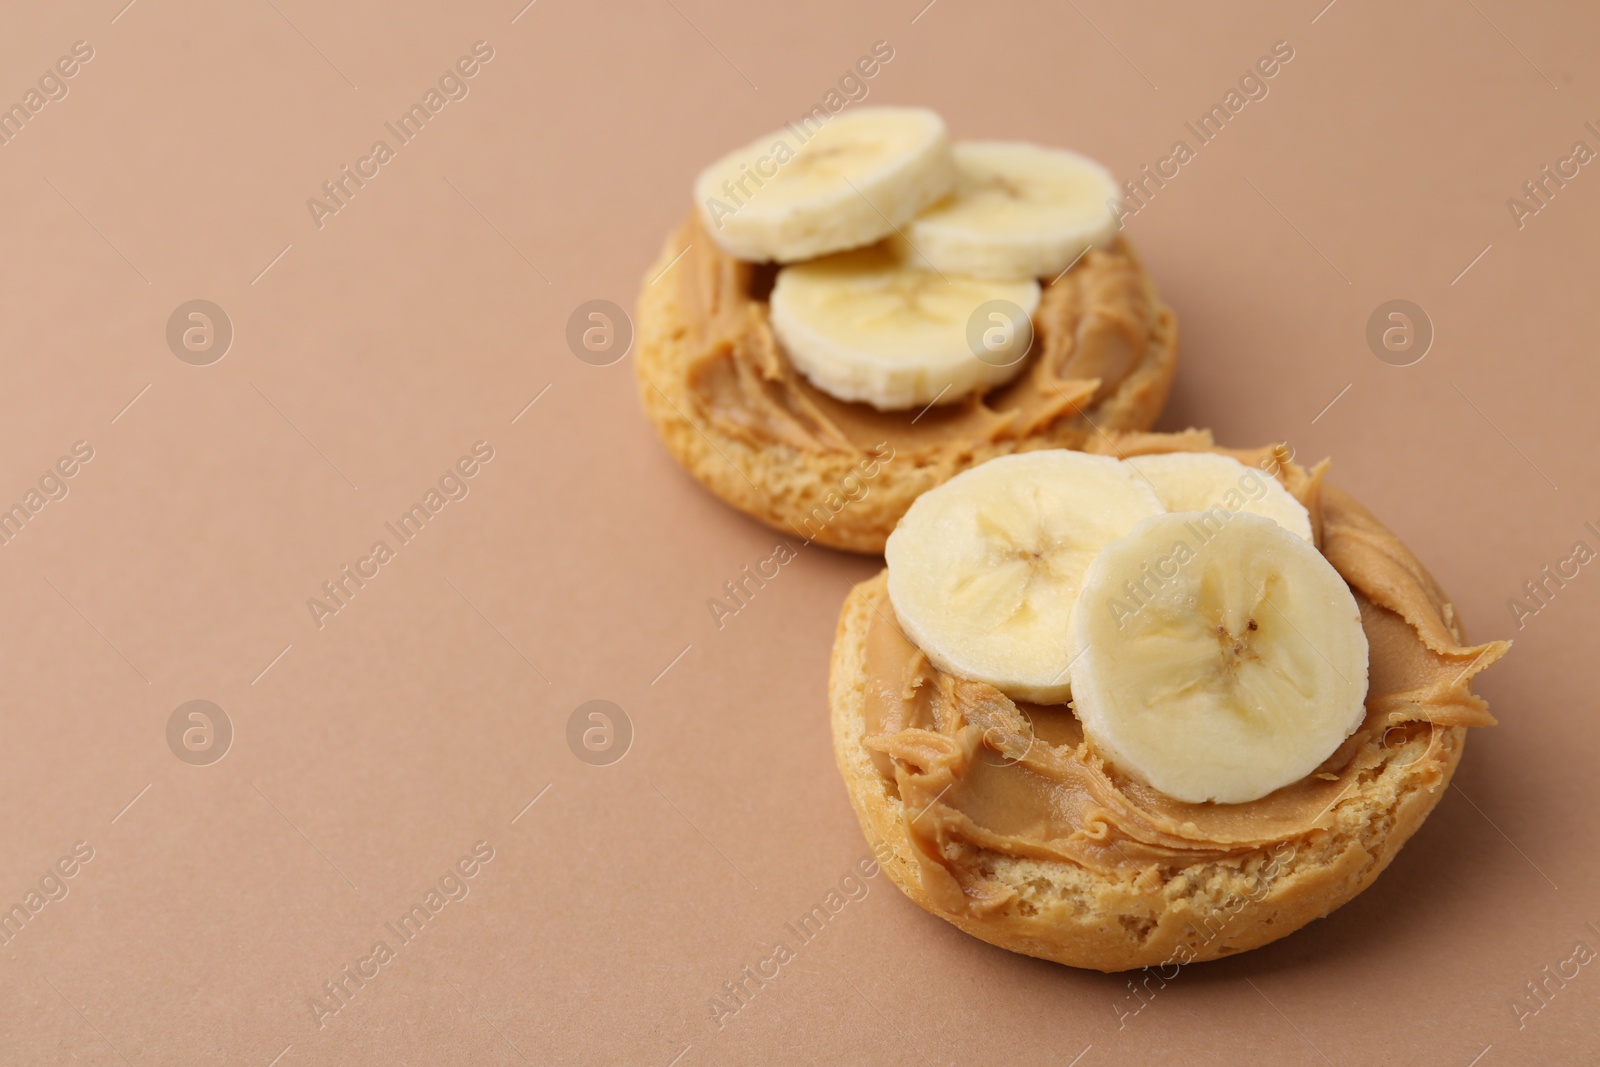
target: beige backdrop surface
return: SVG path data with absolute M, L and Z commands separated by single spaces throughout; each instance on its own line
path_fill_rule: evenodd
M 40 105 L 0 149 L 0 506 L 43 504 L 1 548 L 0 905 L 23 904 L 0 949 L 0 1061 L 6 1064 L 741 1063 L 1590 1063 L 1600 1051 L 1600 964 L 1568 964 L 1579 941 L 1600 949 L 1595 631 L 1600 621 L 1600 567 L 1586 567 L 1520 621 L 1507 603 L 1583 540 L 1600 549 L 1594 336 L 1600 165 L 1582 166 L 1516 219 L 1506 201 L 1600 133 L 1593 6 L 1450 0 L 1219 5 L 811 3 L 783 9 L 687 0 L 315 4 L 305 0 L 90 0 L 9 6 L 0 38 L 0 102 Z M 567 348 L 567 318 L 586 300 L 631 303 L 701 164 L 812 107 L 877 40 L 894 48 L 867 99 L 937 107 L 957 134 L 1068 144 L 1131 177 L 1156 161 L 1279 40 L 1294 58 L 1126 224 L 1183 328 L 1182 362 L 1164 428 L 1208 425 L 1229 445 L 1287 439 L 1303 457 L 1334 456 L 1335 476 L 1404 537 L 1452 594 L 1474 636 L 1514 636 L 1516 649 L 1481 680 L 1502 725 L 1474 735 L 1455 787 L 1386 875 L 1351 906 L 1266 950 L 1189 969 L 1157 993 L 994 950 L 914 908 L 880 876 L 720 1029 L 706 1007 L 867 853 L 829 755 L 824 673 L 840 598 L 877 564 L 809 547 L 719 630 L 706 604 L 743 567 L 772 555 L 776 535 L 723 508 L 674 466 L 638 413 L 630 359 L 593 367 Z M 1368 349 L 1368 316 L 1395 298 L 1422 307 L 1435 335 L 1424 359 L 1395 367 Z M 593 698 L 619 706 L 633 731 L 623 759 L 591 766 L 568 745 L 568 718 Z M 479 42 L 473 73 L 409 143 L 385 130 Z M 335 613 L 315 619 L 306 602 L 384 539 L 395 551 Z M 169 347 L 168 318 L 192 299 L 221 307 L 234 335 L 218 361 L 219 335 Z M 382 138 L 394 151 L 333 213 L 306 206 Z M 404 545 L 385 528 L 443 480 L 454 496 Z M 409 942 L 388 927 L 434 891 L 443 905 Z M 204 721 L 173 713 L 191 699 L 221 708 Z

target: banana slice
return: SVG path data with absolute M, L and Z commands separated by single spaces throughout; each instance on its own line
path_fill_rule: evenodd
M 904 241 L 917 262 L 940 271 L 992 278 L 1056 277 L 1089 246 L 1108 243 L 1117 232 L 1116 217 L 1109 205 L 1122 195 L 1111 173 L 1095 161 L 1075 153 L 1023 143 L 975 141 L 955 144 L 956 189 L 952 196 L 934 205 L 905 228 Z
M 971 393 L 1003 383 L 1020 373 L 1033 338 L 1032 317 L 1042 293 L 1037 281 L 992 282 L 913 269 L 881 245 L 781 268 L 770 296 L 771 326 L 793 364 L 820 389 L 840 399 L 865 402 L 881 410 L 898 410 L 956 401 Z
M 1258 799 L 1313 772 L 1363 721 L 1369 651 L 1356 602 L 1344 580 L 1312 544 L 1264 516 L 1213 511 L 1166 514 L 1140 523 L 1131 533 L 1109 545 L 1087 569 L 1071 625 L 1073 703 L 1087 737 L 1098 751 L 1122 771 L 1181 801 L 1237 803 Z
M 1163 509 L 1154 493 L 1116 459 L 1065 450 L 1041 450 L 997 458 L 966 471 L 918 498 L 887 540 L 888 594 L 903 631 L 940 670 L 993 685 L 1014 699 L 1043 704 L 1065 703 L 1076 675 L 1067 646 L 1067 626 L 1085 571 L 1102 548 Z
M 1202 512 L 1220 508 L 1230 512 L 1248 512 L 1269 518 L 1308 541 L 1313 540 L 1311 520 L 1306 508 L 1273 476 L 1230 457 L 1213 453 L 1189 453 L 1180 452 L 1129 457 L 1126 461 L 1142 477 L 1147 480 L 1169 512 Z
M 805 123 L 787 126 L 725 156 L 701 172 L 695 183 L 695 196 L 706 230 L 723 251 L 745 260 L 790 262 L 870 244 L 888 235 L 953 187 L 954 171 L 945 124 L 936 113 L 923 108 L 870 107 L 845 112 L 814 131 Z

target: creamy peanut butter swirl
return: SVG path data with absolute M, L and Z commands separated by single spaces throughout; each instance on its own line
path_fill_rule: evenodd
M 866 743 L 879 770 L 897 788 L 928 892 L 944 910 L 979 912 L 1002 905 L 1012 890 L 977 873 L 972 860 L 979 850 L 1071 862 L 1100 871 L 1127 869 L 1147 874 L 1236 857 L 1300 838 L 1331 824 L 1333 806 L 1396 747 L 1418 738 L 1442 745 L 1446 728 L 1493 725 L 1485 703 L 1470 691 L 1471 678 L 1506 652 L 1507 642 L 1463 646 L 1448 601 L 1409 551 L 1352 498 L 1322 483 L 1321 471 L 1273 461 L 1273 450 L 1229 453 L 1272 470 L 1311 512 L 1320 548 L 1353 590 L 1370 648 L 1367 716 L 1359 729 L 1310 776 L 1255 801 L 1238 804 L 1184 804 L 1123 775 L 1096 755 L 1069 708 L 1015 704 L 995 688 L 942 673 L 900 631 L 886 596 L 878 605 L 866 638 Z M 1436 776 L 1442 765 L 1423 756 L 1417 766 Z
M 769 325 L 767 299 L 775 269 L 739 260 L 720 251 L 694 218 L 677 232 L 673 242 L 690 249 L 669 276 L 694 330 L 698 355 L 687 369 L 687 383 L 701 415 L 723 432 L 755 445 L 782 443 L 804 451 L 866 452 L 882 442 L 920 462 L 987 443 L 1048 433 L 1059 447 L 1076 447 L 1093 432 L 1093 406 L 1112 393 L 1161 338 L 1170 338 L 1175 328 L 1170 310 L 1161 305 L 1131 250 L 1119 240 L 1108 248 L 1091 250 L 1059 278 L 1047 280 L 1034 321 L 1035 343 L 1027 366 L 1015 380 L 988 393 L 925 411 L 881 412 L 863 404 L 839 400 L 812 387 L 785 359 Z

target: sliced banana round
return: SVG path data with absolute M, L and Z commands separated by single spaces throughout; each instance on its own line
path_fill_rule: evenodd
M 1246 512 L 1270 518 L 1307 541 L 1314 540 L 1309 512 L 1276 478 L 1257 468 L 1248 466 L 1229 456 L 1203 452 L 1178 452 L 1129 457 L 1126 461 L 1142 477 L 1147 480 L 1169 512 L 1203 512 L 1221 509 L 1230 512 Z
M 1034 279 L 999 283 L 911 268 L 882 245 L 788 266 L 779 271 L 770 297 L 771 324 L 792 363 L 818 388 L 840 399 L 865 402 L 881 410 L 899 410 L 957 401 L 971 393 L 1006 382 L 1020 373 L 1033 339 L 1032 318 L 1042 291 Z
M 1073 152 L 1014 142 L 968 141 L 953 146 L 957 182 L 953 195 L 931 206 L 903 230 L 909 255 L 924 265 L 941 271 L 993 278 L 1056 277 L 1090 246 L 1108 243 L 1117 232 L 1116 217 L 1109 205 L 1121 196 L 1113 176 L 1098 162 Z
M 1345 581 L 1312 544 L 1262 515 L 1213 511 L 1167 514 L 1141 522 L 1130 534 L 1108 545 L 1088 569 L 1071 619 L 1073 706 L 1093 747 L 1120 770 L 1181 801 L 1239 803 L 1257 799 L 1312 773 L 1363 722 L 1368 675 L 1368 646 L 1356 602 Z
M 1042 704 L 1066 703 L 1077 671 L 1067 648 L 1067 627 L 1086 570 L 1104 546 L 1122 536 L 1142 520 L 1162 513 L 1157 496 L 1116 459 L 1065 450 L 1042 450 L 1001 457 L 976 466 L 917 498 L 887 541 L 888 593 L 902 630 L 937 668 L 959 676 L 991 684 L 1012 698 Z
M 814 130 L 806 120 L 764 136 L 716 161 L 697 177 L 694 195 L 705 227 L 714 242 L 729 254 L 745 260 L 790 262 L 874 243 L 892 232 L 953 188 L 954 170 L 945 123 L 935 112 L 923 108 L 871 107 L 847 111 Z

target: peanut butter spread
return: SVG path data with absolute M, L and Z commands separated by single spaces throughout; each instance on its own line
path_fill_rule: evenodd
M 947 911 L 981 913 L 1004 903 L 1012 891 L 978 873 L 970 860 L 980 848 L 1020 857 L 1069 861 L 1104 873 L 1119 868 L 1145 874 L 1224 860 L 1298 839 L 1330 825 L 1332 807 L 1390 752 L 1413 740 L 1426 741 L 1433 756 L 1446 728 L 1494 724 L 1484 702 L 1470 691 L 1471 678 L 1510 647 L 1504 642 L 1462 647 L 1450 605 L 1408 550 L 1349 496 L 1322 485 L 1321 472 L 1272 462 L 1274 450 L 1231 453 L 1248 464 L 1258 458 L 1306 505 L 1312 516 L 1320 549 L 1353 589 L 1370 649 L 1369 685 L 1364 723 L 1314 774 L 1258 800 L 1239 804 L 1184 804 L 1121 774 L 1096 754 L 1069 708 L 1016 704 L 993 687 L 942 673 L 901 633 L 886 599 L 870 624 L 866 650 L 865 742 L 877 767 L 904 802 L 905 820 L 930 897 Z
M 1059 278 L 1046 280 L 1034 321 L 1035 344 L 1020 375 L 1002 387 L 924 411 L 880 412 L 864 404 L 839 400 L 811 386 L 784 357 L 769 323 L 767 302 L 776 268 L 749 263 L 721 252 L 693 217 L 676 233 L 675 242 L 689 249 L 672 274 L 686 318 L 699 332 L 696 360 L 687 369 L 688 386 L 701 415 L 723 432 L 757 446 L 781 443 L 802 451 L 867 452 L 883 441 L 918 463 L 992 442 L 1047 434 L 1058 447 L 1077 447 L 1093 430 L 1094 406 L 1111 394 L 1156 344 L 1171 344 L 1175 328 L 1170 311 L 1159 303 L 1137 259 L 1120 239 L 1108 248 L 1091 250 Z

